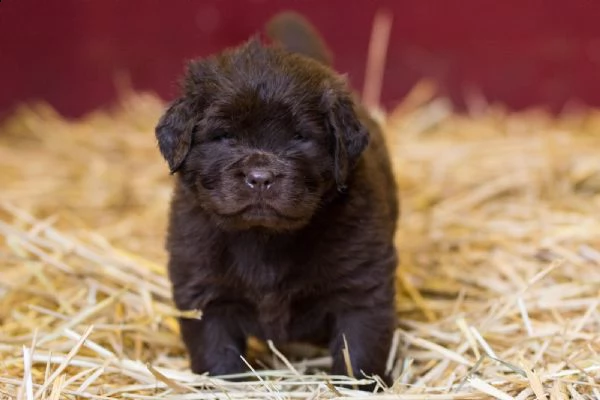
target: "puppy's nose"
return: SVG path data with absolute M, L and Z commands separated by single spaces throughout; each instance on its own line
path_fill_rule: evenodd
M 245 177 L 245 181 L 247 185 L 254 189 L 268 189 L 274 181 L 274 175 L 271 171 L 263 169 L 252 169 L 247 173 Z

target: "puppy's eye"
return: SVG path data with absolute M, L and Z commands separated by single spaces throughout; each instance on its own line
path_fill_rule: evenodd
M 221 141 L 234 139 L 234 135 L 230 132 L 228 132 L 223 130 L 219 130 L 211 133 L 210 137 L 212 142 L 213 141 Z
M 310 140 L 308 136 L 304 134 L 300 133 L 296 133 L 293 138 L 293 140 L 298 141 L 306 141 Z

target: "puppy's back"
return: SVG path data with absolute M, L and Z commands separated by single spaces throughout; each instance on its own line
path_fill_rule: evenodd
M 266 26 L 266 30 L 269 37 L 276 43 L 287 51 L 303 55 L 316 60 L 326 65 L 332 65 L 332 56 L 330 51 L 315 28 L 300 14 L 293 12 L 282 12 L 271 19 Z

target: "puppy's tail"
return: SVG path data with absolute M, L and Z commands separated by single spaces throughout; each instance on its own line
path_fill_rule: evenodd
M 316 60 L 326 65 L 331 65 L 333 58 L 330 51 L 313 25 L 301 15 L 295 12 L 288 11 L 278 14 L 269 21 L 266 26 L 266 33 L 273 41 L 288 51 L 306 56 Z

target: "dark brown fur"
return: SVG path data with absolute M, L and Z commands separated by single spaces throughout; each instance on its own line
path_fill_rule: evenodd
M 395 322 L 394 293 L 395 250 L 393 241 L 398 211 L 395 184 L 381 130 L 355 102 L 344 81 L 322 62 L 285 50 L 285 34 L 279 46 L 264 46 L 255 39 L 240 47 L 203 60 L 190 62 L 184 81 L 182 96 L 171 105 L 156 128 L 160 150 L 178 177 L 171 208 L 167 247 L 170 257 L 168 266 L 176 306 L 181 310 L 202 309 L 202 320 L 180 319 L 181 333 L 191 358 L 191 367 L 195 373 L 228 374 L 246 370 L 240 357 L 244 352 L 249 334 L 276 342 L 303 341 L 329 347 L 334 360 L 332 373 L 348 374 L 342 353 L 344 335 L 347 341 L 354 373 L 376 374 L 382 377 Z M 305 54 L 328 54 L 325 48 Z M 253 179 L 268 174 L 268 180 Z

